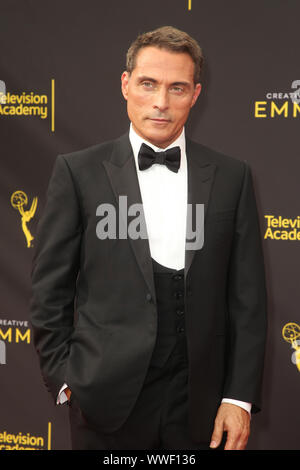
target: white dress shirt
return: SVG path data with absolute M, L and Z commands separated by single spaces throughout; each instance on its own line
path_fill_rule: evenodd
M 167 148 L 161 149 L 146 141 L 135 132 L 131 123 L 129 133 L 129 138 L 133 151 L 143 206 L 151 257 L 161 264 L 167 267 L 178 270 L 183 269 L 185 265 L 186 224 L 187 210 L 187 196 L 188 192 L 187 183 L 187 164 L 186 149 L 185 130 L 184 127 L 179 137 Z M 155 151 L 162 151 L 172 147 L 179 146 L 181 150 L 180 168 L 177 173 L 169 170 L 166 165 L 154 164 L 145 170 L 141 171 L 138 164 L 138 155 L 142 142 L 149 146 Z M 234 404 L 247 410 L 250 414 L 252 404 L 228 398 L 223 398 L 222 402 L 226 402 Z M 57 402 L 62 403 L 66 401 L 67 397 L 63 391 L 67 386 L 65 383 L 59 394 Z
M 144 211 L 151 257 L 164 266 L 178 270 L 184 268 L 185 260 L 186 222 L 187 208 L 187 167 L 185 145 L 185 134 L 183 129 L 181 134 L 170 146 L 165 149 L 161 149 L 146 141 L 135 132 L 131 123 L 129 137 L 133 150 Z M 142 142 L 157 151 L 167 150 L 169 148 L 179 146 L 181 150 L 181 154 L 180 167 L 177 173 L 169 170 L 166 165 L 154 164 L 146 170 L 139 170 L 138 161 L 138 155 Z

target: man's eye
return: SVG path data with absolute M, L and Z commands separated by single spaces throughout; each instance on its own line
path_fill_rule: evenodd
M 153 84 L 150 82 L 143 82 L 142 85 L 146 88 L 152 88 Z
M 175 86 L 171 88 L 171 90 L 177 93 L 182 93 L 184 91 L 182 87 Z

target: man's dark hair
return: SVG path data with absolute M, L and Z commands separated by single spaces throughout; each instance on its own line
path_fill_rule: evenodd
M 140 49 L 149 46 L 155 47 L 177 53 L 188 53 L 194 62 L 194 84 L 198 83 L 199 81 L 203 63 L 204 60 L 202 50 L 197 41 L 185 32 L 170 26 L 164 26 L 149 32 L 144 33 L 138 36 L 133 42 L 128 50 L 126 58 L 126 69 L 128 73 L 132 72 L 136 65 L 136 58 Z

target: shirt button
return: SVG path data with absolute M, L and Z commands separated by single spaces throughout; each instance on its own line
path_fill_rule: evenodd
M 183 316 L 184 312 L 182 309 L 177 309 L 176 311 L 177 315 L 181 316 L 182 314 Z
M 175 274 L 173 277 L 174 280 L 181 280 L 183 277 L 183 275 L 181 274 Z
M 146 297 L 146 301 L 149 302 L 151 302 L 152 298 L 151 294 L 149 293 L 147 293 Z
M 182 291 L 178 291 L 174 293 L 174 297 L 177 299 L 182 298 L 184 294 Z
M 181 333 L 185 331 L 184 327 L 178 327 L 177 330 L 178 333 Z

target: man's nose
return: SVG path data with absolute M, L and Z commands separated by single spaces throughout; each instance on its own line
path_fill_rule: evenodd
M 158 108 L 159 110 L 163 111 L 167 109 L 169 105 L 169 102 L 168 91 L 162 88 L 155 94 L 154 104 L 153 105 L 154 108 Z

